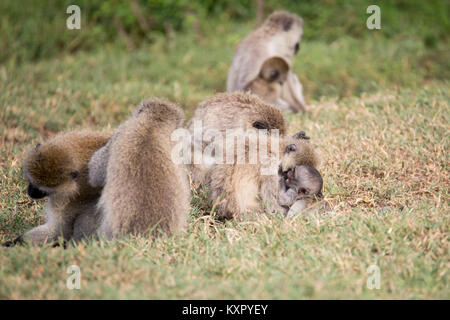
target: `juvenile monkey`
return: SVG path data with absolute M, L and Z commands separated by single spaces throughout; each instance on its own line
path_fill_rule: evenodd
M 309 142 L 306 141 L 304 131 L 296 134 L 292 137 L 280 138 L 279 149 L 280 158 L 277 162 L 277 166 L 279 167 L 278 174 L 262 175 L 261 170 L 262 164 L 217 164 L 212 167 L 209 172 L 210 178 L 208 185 L 212 200 L 222 199 L 218 205 L 218 212 L 220 217 L 227 218 L 235 218 L 239 219 L 246 218 L 252 213 L 258 215 L 262 214 L 267 211 L 271 212 L 278 211 L 285 214 L 297 198 L 298 191 L 293 188 L 288 188 L 285 182 L 288 172 L 293 169 L 298 165 L 303 165 L 315 168 L 318 164 L 318 157 L 314 149 Z M 303 187 L 313 189 L 305 179 Z
M 245 87 L 244 91 L 249 91 L 260 97 L 266 102 L 279 107 L 282 109 L 287 109 L 290 107 L 281 99 L 282 87 L 287 78 L 289 70 L 289 66 L 287 62 L 281 58 L 277 57 L 273 57 L 265 61 L 257 78 L 252 81 Z
M 184 117 L 182 109 L 173 103 L 158 99 L 149 99 L 142 102 L 129 119 L 119 126 L 106 146 L 95 153 L 89 164 L 90 172 L 90 182 L 97 186 L 104 185 L 98 207 L 101 212 L 101 223 L 99 229 L 99 236 L 109 240 L 123 235 L 150 232 L 156 236 L 160 231 L 171 234 L 181 230 L 185 223 L 190 207 L 190 191 L 185 171 L 183 167 L 172 162 L 171 155 L 173 144 L 171 140 L 171 133 L 183 125 Z
M 220 133 L 221 137 L 225 137 L 227 131 L 242 129 L 245 132 L 250 129 L 264 129 L 269 130 L 278 129 L 280 137 L 286 133 L 286 124 L 283 116 L 279 109 L 263 102 L 258 96 L 252 94 L 239 92 L 232 93 L 220 93 L 200 103 L 193 116 L 187 126 L 188 129 L 193 136 L 193 151 L 201 152 L 203 157 L 206 147 L 215 143 L 215 137 L 205 137 L 210 133 Z M 212 164 L 213 163 L 204 157 L 202 163 L 195 163 L 192 160 L 190 166 L 193 182 L 197 184 L 204 184 Z M 196 126 L 201 126 L 202 131 L 198 134 L 196 132 Z
M 23 242 L 30 242 L 34 245 L 55 242 L 61 235 L 65 241 L 71 238 L 77 241 L 92 235 L 97 227 L 98 214 L 96 209 L 96 205 L 100 195 L 101 188 L 91 187 L 88 182 L 88 162 L 93 153 L 107 142 L 109 136 L 105 133 L 86 131 L 74 131 L 60 134 L 41 144 L 39 143 L 28 151 L 24 164 L 25 179 L 29 182 L 27 193 L 33 200 L 48 197 L 46 208 L 46 223 L 32 229 L 16 239 L 3 245 L 8 246 Z
M 313 203 L 315 197 L 322 198 L 322 192 L 323 180 L 319 172 L 314 167 L 307 165 L 298 165 L 293 169 L 288 170 L 285 176 L 285 184 L 288 189 L 283 195 L 288 196 L 282 200 L 285 202 L 291 204 L 286 216 L 287 217 L 291 217 L 303 210 Z M 295 198 L 295 202 L 291 200 Z
M 227 82 L 227 91 L 229 92 L 245 90 L 253 80 L 257 78 L 265 61 L 274 57 L 279 57 L 288 63 L 289 68 L 286 81 L 283 83 L 281 93 L 277 100 L 277 105 L 284 109 L 289 108 L 294 112 L 305 111 L 305 103 L 302 91 L 302 86 L 297 77 L 294 73 L 290 71 L 291 58 L 299 51 L 301 38 L 303 31 L 303 22 L 301 18 L 294 14 L 283 11 L 275 11 L 266 19 L 262 26 L 252 32 L 241 42 L 236 51 L 229 72 Z

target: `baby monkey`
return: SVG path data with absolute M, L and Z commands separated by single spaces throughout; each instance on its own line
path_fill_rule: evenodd
M 292 204 L 287 212 L 286 217 L 291 217 L 311 205 L 313 200 L 316 198 L 322 198 L 322 192 L 323 180 L 318 170 L 311 166 L 307 165 L 298 165 L 294 168 L 289 170 L 283 174 L 283 178 L 281 180 L 282 187 L 280 189 L 280 203 L 283 205 L 287 205 Z
M 262 66 L 259 75 L 251 82 L 246 86 L 245 91 L 249 91 L 261 97 L 265 102 L 282 107 L 284 110 L 290 107 L 287 105 L 285 106 L 280 99 L 281 95 L 282 87 L 287 78 L 289 70 L 289 65 L 285 60 L 279 57 L 273 57 L 265 61 Z

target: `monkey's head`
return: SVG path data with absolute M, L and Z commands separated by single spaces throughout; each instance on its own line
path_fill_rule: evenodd
M 282 84 L 286 81 L 290 67 L 289 69 L 289 65 L 285 59 L 278 57 L 274 57 L 266 60 L 263 64 L 260 71 L 259 77 L 270 83 L 277 82 Z
M 285 138 L 280 142 L 281 154 L 281 160 L 280 169 L 281 173 L 285 174 L 290 169 L 294 169 L 298 165 L 307 165 L 311 166 L 315 168 L 319 165 L 319 158 L 317 153 L 313 147 L 309 142 L 309 137 L 302 131 L 295 133 L 292 137 Z
M 76 195 L 92 194 L 94 193 L 87 183 L 87 163 L 94 152 L 108 141 L 109 135 L 101 132 L 79 131 L 73 131 L 60 134 L 43 143 L 39 143 L 35 146 L 29 149 L 24 164 L 25 179 L 29 182 L 28 193 L 30 197 L 37 199 L 57 193 L 62 196 L 69 198 Z
M 283 115 L 279 109 L 264 102 L 260 97 L 255 94 L 240 92 L 234 92 L 230 93 L 219 93 L 202 103 L 203 105 L 222 104 L 227 104 L 233 107 L 233 108 L 239 117 L 239 113 L 245 114 L 246 122 L 256 129 L 264 129 L 269 130 L 278 129 L 280 135 L 284 135 L 286 132 L 286 122 Z
M 55 192 L 60 192 L 69 193 L 76 192 L 77 188 L 76 181 L 80 173 L 79 168 L 77 168 L 66 149 L 52 143 L 48 144 L 38 144 L 29 151 L 25 163 L 24 169 L 26 178 L 29 183 L 28 190 L 28 195 L 35 199 L 39 199 L 49 195 Z
M 286 185 L 289 186 L 293 182 L 297 187 L 300 198 L 304 198 L 309 196 L 313 196 L 322 197 L 322 192 L 323 180 L 321 175 L 318 170 L 313 167 L 309 165 L 298 165 L 293 169 L 289 169 L 285 175 L 286 181 Z
M 133 117 L 139 117 L 144 116 L 149 118 L 157 123 L 173 125 L 174 129 L 182 126 L 184 121 L 184 113 L 182 109 L 177 105 L 173 103 L 163 99 L 154 98 L 150 98 L 141 102 L 141 104 L 137 107 L 132 116 Z
M 292 55 L 296 54 L 299 50 L 300 46 L 300 41 L 302 36 L 303 30 L 303 21 L 298 15 L 294 14 L 284 11 L 275 11 L 268 17 L 264 23 L 264 26 L 274 31 L 283 38 L 287 46 L 291 49 Z
M 251 121 L 253 128 L 258 129 L 271 130 L 278 129 L 280 135 L 284 135 L 286 130 L 285 120 L 282 114 L 279 109 L 268 105 L 260 110 L 263 112 L 255 112 Z

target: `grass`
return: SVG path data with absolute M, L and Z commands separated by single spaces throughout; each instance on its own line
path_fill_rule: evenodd
M 203 206 L 203 195 L 194 193 L 187 231 L 170 238 L 149 239 L 142 237 L 131 237 L 108 243 L 71 246 L 67 249 L 44 247 L 18 247 L 0 250 L 0 299 L 85 299 L 96 298 L 127 299 L 295 299 L 314 298 L 387 299 L 450 298 L 449 281 L 449 111 L 450 97 L 448 54 L 439 48 L 427 49 L 419 38 L 400 41 L 378 38 L 374 32 L 372 37 L 360 40 L 343 37 L 330 44 L 317 40 L 304 43 L 293 65 L 304 85 L 310 113 L 288 116 L 290 131 L 305 130 L 321 151 L 325 201 L 331 206 L 332 211 L 285 220 L 278 216 L 254 222 L 217 222 Z M 10 240 L 43 221 L 41 215 L 45 201 L 33 201 L 27 197 L 21 164 L 26 149 L 31 143 L 67 129 L 116 127 L 143 98 L 154 95 L 178 101 L 190 117 L 197 103 L 216 92 L 224 91 L 227 72 L 235 46 L 250 29 L 250 25 L 230 24 L 216 27 L 212 34 L 200 39 L 190 33 L 174 35 L 172 39 L 156 38 L 154 43 L 130 53 L 115 43 L 93 51 L 55 57 L 33 63 L 0 66 L 0 241 Z M 74 263 L 81 268 L 81 290 L 66 289 L 67 268 Z M 366 285 L 368 267 L 375 264 L 381 269 L 381 289 L 369 290 Z

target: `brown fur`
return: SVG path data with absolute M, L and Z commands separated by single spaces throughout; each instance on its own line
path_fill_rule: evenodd
M 237 92 L 233 93 L 220 93 L 200 103 L 193 116 L 187 126 L 191 133 L 194 134 L 194 122 L 201 121 L 204 134 L 210 129 L 218 130 L 224 137 L 226 130 L 237 129 L 241 129 L 244 131 L 254 128 L 256 123 L 258 127 L 263 127 L 269 130 L 278 129 L 281 136 L 286 133 L 286 125 L 285 120 L 282 114 L 278 109 L 263 102 L 260 98 L 255 95 L 244 93 Z M 190 167 L 193 181 L 196 184 L 203 184 L 208 173 L 209 167 L 203 163 L 201 164 L 196 164 L 192 163 Z M 193 144 L 201 144 L 199 148 L 202 152 L 206 145 L 213 142 L 197 141 L 193 140 Z
M 30 149 L 24 163 L 25 176 L 30 184 L 29 189 L 30 196 L 37 191 L 41 197 L 48 195 L 46 211 L 47 220 L 45 224 L 39 226 L 27 232 L 15 241 L 29 241 L 33 244 L 39 244 L 56 241 L 60 235 L 66 240 L 72 237 L 78 240 L 91 235 L 95 231 L 97 219 L 96 204 L 100 194 L 101 188 L 93 188 L 88 183 L 88 169 L 87 164 L 92 154 L 107 142 L 109 135 L 104 133 L 87 131 L 74 131 L 56 135 L 51 139 Z
M 245 130 L 252 128 L 255 122 L 259 122 L 264 124 L 268 130 L 273 129 L 278 129 L 281 135 L 286 134 L 286 125 L 284 117 L 279 110 L 263 102 L 257 95 L 235 92 L 233 93 L 220 93 L 200 103 L 192 118 L 187 125 L 188 129 L 191 129 L 195 120 L 201 120 L 203 123 L 203 128 L 211 127 L 223 131 L 227 129 L 232 129 L 241 128 Z
M 286 61 L 290 67 L 292 57 L 297 51 L 303 30 L 303 22 L 301 18 L 294 14 L 283 11 L 276 11 L 268 17 L 261 27 L 255 30 L 244 39 L 238 47 L 234 56 L 229 72 L 227 82 L 227 92 L 242 91 L 248 88 L 249 84 L 257 78 L 265 61 L 274 57 L 278 57 Z M 296 75 L 288 70 L 287 79 L 283 84 L 276 101 L 278 106 L 283 109 L 289 108 L 293 111 L 305 110 L 305 105 L 302 91 L 302 87 Z
M 314 167 L 318 165 L 318 156 L 311 144 L 305 140 L 288 137 L 289 138 L 282 138 L 279 144 L 279 150 L 280 158 L 278 164 L 280 170 L 279 174 L 269 175 L 261 175 L 261 164 L 233 164 L 229 165 L 219 164 L 214 165 L 208 172 L 209 178 L 206 185 L 209 189 L 211 194 L 211 200 L 219 202 L 218 211 L 220 216 L 227 218 L 247 219 L 253 215 L 257 216 L 267 212 L 271 213 L 277 211 L 281 212 L 285 214 L 288 208 L 295 201 L 296 193 L 285 195 L 286 189 L 284 182 L 283 172 L 293 168 L 297 165 L 306 164 Z M 287 148 L 292 145 L 296 146 L 295 151 L 287 151 Z
M 279 98 L 280 98 L 282 91 L 282 87 L 287 78 L 289 70 L 289 65 L 281 58 L 275 57 L 269 59 L 265 61 L 257 78 L 248 84 L 244 90 L 255 94 L 260 97 L 266 102 L 275 105 L 280 104 Z
M 108 145 L 105 185 L 99 203 L 99 207 L 102 213 L 102 221 L 99 230 L 100 235 L 107 239 L 116 238 L 121 235 L 128 234 L 145 233 L 152 230 L 152 235 L 157 235 L 161 231 L 167 234 L 171 234 L 181 230 L 185 223 L 189 210 L 190 192 L 184 167 L 172 163 L 171 152 L 173 144 L 170 138 L 172 131 L 180 127 L 184 119 L 183 111 L 177 106 L 167 101 L 156 99 L 150 99 L 143 102 L 136 110 L 130 118 L 117 128 Z

